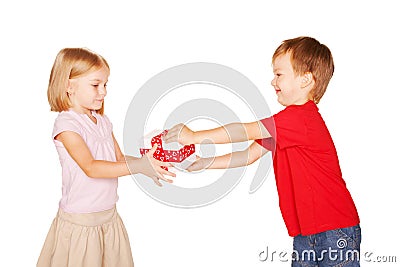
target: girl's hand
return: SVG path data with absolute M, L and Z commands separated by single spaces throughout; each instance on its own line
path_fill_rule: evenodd
M 187 145 L 196 143 L 195 142 L 195 132 L 190 129 L 190 128 L 183 124 L 178 124 L 169 129 L 167 134 L 164 137 L 164 142 L 168 143 L 173 142 L 178 142 L 182 145 Z
M 162 166 L 167 167 L 174 167 L 171 163 L 166 162 L 162 162 L 154 158 L 153 155 L 157 148 L 157 143 L 148 152 L 139 159 L 137 164 L 134 164 L 137 166 L 132 166 L 132 170 L 138 170 L 134 172 L 141 173 L 151 178 L 158 186 L 162 186 L 159 180 L 162 180 L 171 184 L 173 181 L 164 177 L 165 174 L 172 177 L 176 177 L 176 174 L 161 168 Z
M 196 156 L 196 161 L 190 165 L 187 169 L 187 171 L 191 172 L 195 171 L 199 171 L 207 169 L 211 166 L 214 161 L 215 158 L 211 157 L 207 158 L 203 158 Z

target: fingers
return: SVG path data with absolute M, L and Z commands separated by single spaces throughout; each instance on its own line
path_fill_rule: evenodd
M 196 171 L 195 167 L 193 167 L 194 164 L 190 165 L 186 170 L 186 171 L 191 172 Z
M 169 128 L 167 136 L 171 131 L 175 133 L 177 132 L 179 133 L 183 127 L 185 125 L 181 123 L 179 124 L 178 124 L 174 126 L 170 129 Z
M 202 169 L 202 168 L 198 162 L 195 162 L 189 166 L 186 170 L 189 172 L 198 171 Z
M 164 181 L 169 183 L 173 183 L 173 180 L 166 178 L 164 176 L 160 176 L 162 177 L 158 178 Z
M 163 139 L 165 143 L 176 142 L 178 141 L 179 131 L 180 130 L 177 130 L 173 128 L 169 130 L 167 134 L 163 137 Z
M 158 178 L 156 177 L 152 177 L 152 179 L 156 185 L 162 187 L 162 184 L 160 183 Z
M 161 169 L 163 170 L 159 173 L 173 177 L 176 177 L 176 174 L 172 172 L 168 171 L 164 169 Z
M 156 176 L 152 177 L 151 177 L 155 184 L 158 186 L 162 187 L 162 182 L 161 184 L 160 179 L 165 181 L 169 183 L 172 183 L 172 180 L 168 179 L 167 179 L 160 174 L 156 174 Z
M 157 166 L 168 167 L 174 167 L 174 166 L 173 164 L 169 162 L 165 162 L 159 161 L 155 159 L 155 161 L 158 161 L 155 163 Z
M 195 171 L 199 171 L 199 170 L 203 169 L 202 158 L 197 156 L 196 154 L 196 161 L 193 162 L 186 170 L 189 172 Z
M 164 142 L 168 143 L 173 142 L 179 142 L 179 135 L 182 130 L 185 126 L 185 125 L 181 123 L 174 126 L 170 129 L 169 129 L 167 134 L 164 137 Z
M 155 177 L 152 177 L 152 178 L 156 185 L 160 186 L 161 187 L 162 185 L 159 180 L 162 180 L 168 183 L 173 183 L 173 180 L 166 178 L 165 178 L 163 174 L 168 175 L 172 177 L 176 177 L 176 174 L 173 173 L 160 168 L 161 171 L 160 172 L 156 172 Z
M 163 175 L 167 175 L 171 177 L 176 177 L 176 174 L 172 172 L 162 168 L 163 167 L 173 167 L 173 165 L 171 163 L 167 162 L 162 162 L 155 159 L 154 160 L 154 164 L 155 178 L 156 180 L 153 179 L 158 186 L 162 186 L 162 184 L 158 181 L 161 180 L 162 180 L 168 183 L 173 183 L 173 180 L 167 178 Z
M 157 149 L 158 145 L 156 144 L 145 154 L 148 155 L 150 156 L 148 157 L 153 157 L 153 155 Z
M 204 158 L 198 157 L 196 154 L 196 161 L 191 164 L 187 169 L 187 171 L 191 172 L 196 171 L 206 170 L 207 169 L 212 168 L 212 165 L 215 159 L 214 157 Z
M 157 176 L 158 178 L 167 182 L 171 183 L 174 182 L 170 179 L 164 177 L 164 175 L 165 175 L 176 178 L 176 174 L 170 171 L 163 168 L 159 167 L 157 171 Z M 169 163 L 168 162 L 168 167 L 173 167 L 173 165 Z

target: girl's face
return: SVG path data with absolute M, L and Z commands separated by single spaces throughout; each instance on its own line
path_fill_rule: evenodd
M 109 69 L 103 66 L 103 67 L 78 78 L 70 79 L 67 91 L 70 98 L 72 104 L 71 108 L 78 113 L 82 113 L 90 115 L 92 110 L 99 110 L 102 106 L 105 97 L 107 93 L 106 88 L 107 83 L 109 75 Z
M 284 106 L 295 105 L 301 105 L 307 102 L 311 98 L 309 97 L 310 89 L 307 83 L 304 82 L 311 77 L 305 77 L 308 75 L 299 75 L 295 74 L 291 62 L 290 57 L 290 53 L 286 53 L 277 57 L 273 63 L 274 78 L 271 83 L 275 90 L 278 98 L 278 102 Z

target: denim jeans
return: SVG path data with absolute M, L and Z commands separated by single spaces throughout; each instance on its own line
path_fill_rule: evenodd
M 348 267 L 356 267 L 360 266 L 360 253 L 361 233 L 361 229 L 359 225 L 356 226 L 331 230 L 316 234 L 305 236 L 299 235 L 294 237 L 293 248 L 292 267 L 311 267 L 320 266 L 339 267 L 343 266 Z

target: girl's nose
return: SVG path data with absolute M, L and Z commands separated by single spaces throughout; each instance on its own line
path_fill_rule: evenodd
M 105 96 L 106 96 L 107 92 L 106 87 L 105 86 L 101 86 L 100 88 L 99 86 L 99 94 Z

